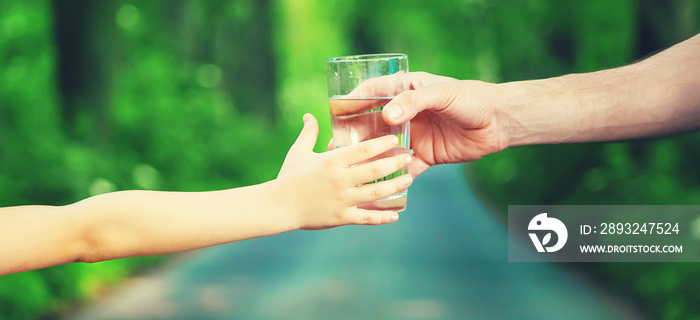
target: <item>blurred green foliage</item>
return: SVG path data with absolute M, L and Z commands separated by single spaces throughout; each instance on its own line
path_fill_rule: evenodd
M 243 0 L 218 1 L 28 0 L 0 2 L 0 206 L 31 204 L 64 205 L 95 194 L 123 189 L 212 190 L 262 182 L 274 178 L 287 150 L 301 127 L 301 114 L 311 112 L 318 118 L 322 129 L 316 151 L 322 151 L 331 134 L 327 109 L 324 59 L 358 53 L 401 52 L 409 55 L 411 70 L 496 82 L 541 78 L 625 65 L 699 32 L 700 5 L 692 0 L 665 2 L 649 0 L 528 1 L 458 0 L 435 1 Z M 467 165 L 474 184 L 497 212 L 505 212 L 506 204 L 697 204 L 700 200 L 700 171 L 694 169 L 700 155 L 693 150 L 700 136 L 693 134 L 671 138 L 621 143 L 525 147 L 507 150 Z M 0 277 L 0 319 L 27 319 L 64 313 L 81 301 L 91 300 L 132 273 L 159 262 L 159 258 L 138 258 L 92 264 L 73 264 Z M 700 270 L 691 264 L 591 264 L 575 266 L 612 291 L 634 298 L 656 318 L 683 319 L 699 318 L 699 294 L 691 280 L 700 276 Z

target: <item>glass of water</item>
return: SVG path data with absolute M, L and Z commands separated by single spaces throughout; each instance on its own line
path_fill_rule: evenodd
M 410 146 L 410 126 L 408 122 L 400 125 L 388 125 L 382 118 L 382 108 L 397 94 L 408 89 L 409 83 L 407 78 L 408 68 L 408 57 L 404 54 L 372 54 L 366 55 L 345 56 L 328 59 L 326 63 L 329 102 L 334 143 L 336 148 L 342 147 L 390 134 L 399 137 L 399 143 L 397 147 L 367 161 L 368 162 L 402 153 L 408 153 Z M 405 210 L 407 199 L 407 188 L 384 199 L 362 205 L 361 207 L 373 209 L 401 211 Z M 408 166 L 400 170 L 370 183 L 392 179 L 404 174 L 408 174 Z

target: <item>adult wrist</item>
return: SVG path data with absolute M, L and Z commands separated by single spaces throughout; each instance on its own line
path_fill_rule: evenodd
M 495 115 L 500 127 L 504 148 L 527 145 L 532 144 L 532 136 L 531 127 L 526 121 L 530 119 L 532 115 L 528 102 L 526 86 L 525 82 L 508 82 L 495 84 L 495 92 L 493 104 L 495 111 Z

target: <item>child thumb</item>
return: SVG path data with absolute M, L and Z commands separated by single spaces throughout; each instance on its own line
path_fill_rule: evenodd
M 315 117 L 308 113 L 303 116 L 304 126 L 301 132 L 295 142 L 292 148 L 308 151 L 313 150 L 316 143 L 319 130 L 318 123 Z

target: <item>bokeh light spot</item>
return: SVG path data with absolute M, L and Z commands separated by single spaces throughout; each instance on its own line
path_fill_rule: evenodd
M 140 16 L 139 10 L 134 5 L 128 4 L 124 4 L 118 11 L 116 17 L 116 21 L 119 26 L 127 30 L 132 29 L 138 24 Z

